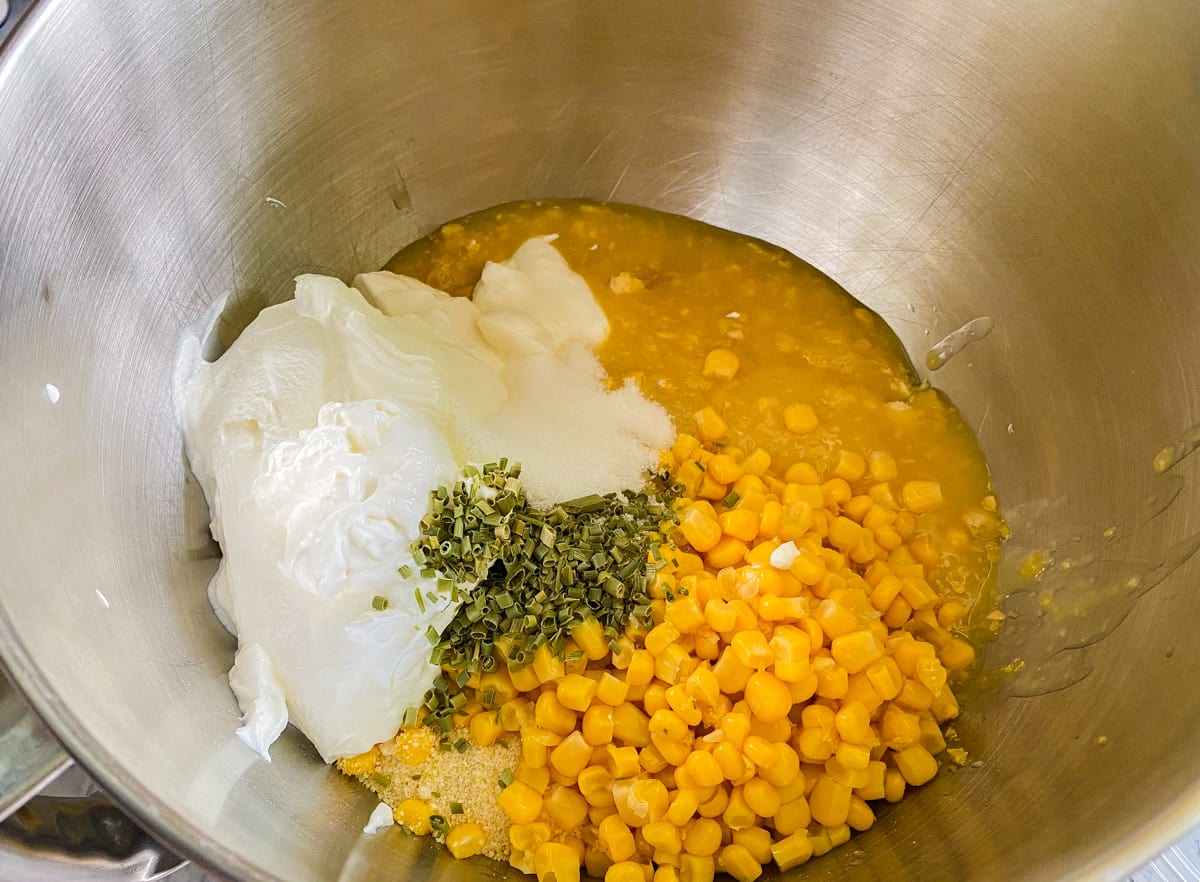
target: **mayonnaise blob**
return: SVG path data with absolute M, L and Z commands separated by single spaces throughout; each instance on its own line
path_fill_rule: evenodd
M 210 505 L 212 532 L 225 553 L 208 592 L 214 610 L 240 642 L 229 681 L 244 715 L 239 736 L 264 757 L 289 720 L 305 733 L 326 761 L 360 753 L 396 734 L 407 708 L 418 705 L 436 676 L 430 634 L 441 633 L 457 606 L 413 565 L 411 551 L 433 489 L 452 483 L 462 465 L 505 457 L 523 464 L 522 479 L 530 499 L 542 504 L 640 486 L 673 434 L 667 413 L 629 382 L 612 390 L 593 350 L 608 335 L 608 322 L 584 279 L 572 272 L 548 239 L 531 239 L 504 263 L 488 263 L 471 299 L 453 297 L 413 279 L 384 272 L 360 275 L 351 289 L 336 279 L 308 274 L 297 279 L 295 300 L 265 309 L 221 358 L 204 362 L 198 335 L 185 339 L 180 361 L 178 398 L 190 462 Z

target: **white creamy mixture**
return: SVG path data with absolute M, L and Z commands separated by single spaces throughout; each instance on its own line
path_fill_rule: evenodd
M 453 297 L 410 278 L 382 272 L 360 275 L 351 289 L 336 279 L 308 274 L 297 279 L 295 300 L 264 310 L 219 360 L 203 362 L 198 340 L 185 340 L 181 366 L 181 413 L 191 465 L 210 503 L 213 533 L 225 553 L 209 593 L 216 612 L 240 642 L 230 680 L 244 715 L 239 735 L 262 756 L 290 720 L 309 737 L 326 761 L 359 753 L 396 734 L 407 708 L 418 704 L 436 675 L 427 629 L 443 630 L 455 612 L 448 599 L 419 608 L 413 590 L 434 590 L 433 580 L 401 576 L 433 488 L 452 482 L 463 464 L 506 457 L 524 464 L 523 479 L 530 497 L 541 504 L 639 486 L 673 435 L 668 415 L 630 384 L 611 390 L 593 350 L 608 334 L 608 322 L 583 278 L 571 271 L 549 240 L 532 239 L 503 264 L 488 264 L 471 300 Z M 386 611 L 373 608 L 375 596 L 388 598 Z

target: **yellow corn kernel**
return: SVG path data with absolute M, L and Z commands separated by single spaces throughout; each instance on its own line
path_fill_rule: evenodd
M 895 662 L 892 658 L 884 658 L 869 666 L 866 671 L 866 677 L 879 697 L 887 702 L 898 696 L 903 686 L 903 676 Z
M 696 786 L 703 788 L 713 787 L 725 780 L 725 776 L 718 761 L 713 754 L 705 751 L 694 750 L 688 756 L 685 762 L 685 767 Z
M 890 803 L 898 802 L 903 797 L 906 787 L 906 782 L 902 774 L 896 768 L 888 768 L 885 773 L 884 782 L 884 798 Z
M 529 767 L 522 760 L 518 765 L 515 771 L 515 779 L 524 783 L 540 793 L 544 793 L 549 786 L 551 773 L 550 769 L 544 764 L 536 768 Z
M 533 863 L 538 882 L 580 882 L 580 861 L 578 852 L 568 845 L 557 842 L 545 842 L 537 847 L 534 853 Z
M 745 543 L 751 542 L 757 537 L 762 517 L 756 512 L 744 509 L 736 509 L 721 514 L 718 519 L 719 525 L 725 536 L 734 538 Z
M 954 638 L 941 648 L 940 654 L 943 665 L 950 671 L 961 671 L 970 666 L 975 661 L 975 652 L 972 646 L 962 639 Z
M 714 855 L 720 847 L 722 840 L 722 831 L 719 823 L 713 819 L 701 817 L 691 821 L 685 826 L 683 833 L 683 849 L 687 854 L 704 857 Z
M 428 835 L 431 830 L 430 819 L 432 815 L 432 809 L 426 801 L 418 798 L 409 798 L 401 801 L 394 807 L 393 816 L 395 821 L 409 831 L 417 835 Z
M 581 732 L 585 741 L 593 747 L 609 744 L 612 740 L 614 728 L 613 715 L 613 707 L 602 704 L 596 704 L 588 709 L 584 714 L 581 726 Z
M 725 810 L 722 814 L 722 819 L 725 825 L 729 830 L 734 831 L 748 828 L 754 824 L 757 818 L 756 814 L 746 801 L 742 787 L 736 785 L 730 794 L 729 800 Z
M 483 711 L 472 716 L 468 726 L 468 730 L 471 740 L 476 744 L 482 747 L 491 746 L 504 733 L 504 729 L 500 722 L 498 711 Z
M 787 741 L 782 741 L 775 744 L 778 751 L 778 758 L 773 765 L 760 767 L 757 770 L 758 776 L 781 790 L 793 784 L 800 775 L 800 756 Z
M 641 827 L 648 823 L 662 819 L 669 807 L 669 795 L 665 785 L 656 778 L 645 778 L 629 781 L 614 781 L 613 792 L 614 800 L 622 820 L 631 827 Z
M 722 537 L 722 529 L 717 519 L 706 514 L 696 506 L 691 506 L 684 511 L 680 518 L 680 529 L 687 544 L 699 552 L 706 552 L 713 548 Z
M 902 749 L 918 742 L 921 734 L 918 717 L 913 713 L 907 711 L 897 704 L 889 704 L 885 709 L 880 720 L 880 736 L 884 744 L 895 749 Z
M 784 836 L 789 836 L 806 830 L 811 821 L 811 815 L 807 800 L 802 795 L 791 801 L 782 804 L 773 817 L 773 823 L 777 832 Z
M 845 823 L 850 804 L 851 788 L 847 785 L 837 781 L 827 774 L 822 774 L 818 778 L 808 800 L 813 819 L 824 827 L 835 827 Z
M 735 843 L 723 847 L 717 856 L 717 865 L 720 870 L 727 873 L 739 882 L 752 882 L 762 874 L 762 867 L 745 846 Z
M 720 599 L 711 599 L 705 604 L 704 612 L 706 622 L 715 632 L 724 633 L 733 630 L 737 623 L 737 614 L 727 601 Z
M 924 578 L 906 577 L 901 579 L 901 585 L 900 594 L 914 610 L 920 610 L 927 609 L 935 605 L 939 599 L 937 594 Z
M 791 404 L 786 406 L 783 411 L 784 424 L 789 431 L 798 434 L 806 434 L 817 428 L 819 424 L 817 417 L 812 407 L 806 404 Z
M 746 702 L 756 717 L 766 723 L 773 723 L 784 719 L 792 708 L 790 691 L 786 683 L 768 671 L 757 671 L 749 676 L 744 689 Z
M 588 804 L 582 795 L 573 787 L 555 786 L 542 801 L 542 807 L 547 816 L 564 832 L 570 832 L 582 824 L 587 818 Z
M 844 552 L 853 548 L 858 542 L 864 529 L 847 517 L 839 516 L 830 521 L 828 539 L 833 546 Z
M 798 555 L 794 559 L 788 569 L 789 573 L 806 586 L 814 586 L 820 583 L 826 576 L 827 568 L 823 559 L 808 548 L 801 548 Z
M 766 638 L 761 631 L 756 629 L 739 631 L 734 635 L 730 645 L 737 658 L 745 667 L 757 670 L 763 670 L 772 665 L 774 661 L 774 654 Z
M 579 731 L 573 731 L 558 745 L 549 753 L 549 762 L 555 771 L 570 778 L 576 778 L 589 763 L 592 753 L 592 749 Z
M 594 618 L 589 618 L 572 628 L 570 636 L 584 653 L 589 660 L 597 661 L 605 658 L 609 652 L 609 646 L 603 630 L 603 626 Z
M 848 824 L 842 824 L 827 830 L 832 848 L 838 847 L 849 841 L 851 831 Z
M 865 705 L 859 702 L 846 702 L 836 714 L 835 723 L 838 733 L 844 740 L 854 744 L 867 744 L 872 735 L 871 726 L 871 714 Z
M 767 818 L 773 817 L 779 809 L 781 803 L 778 791 L 774 785 L 760 777 L 755 777 L 745 783 L 741 788 L 743 797 L 746 803 L 754 813 L 760 817 Z
M 535 704 L 535 723 L 537 727 L 565 736 L 574 730 L 577 720 L 575 713 L 563 706 L 559 700 L 556 693 L 552 691 L 544 691 L 538 698 Z
M 700 439 L 707 442 L 711 442 L 721 439 L 727 434 L 728 428 L 726 422 L 710 405 L 695 413 L 694 418 Z
M 604 766 L 609 772 L 612 778 L 625 778 L 634 776 L 640 769 L 637 748 L 632 746 L 618 746 L 611 744 L 606 744 L 603 750 L 603 760 Z
M 671 796 L 665 819 L 681 829 L 694 817 L 701 801 L 702 791 L 693 787 L 677 789 Z
M 599 844 L 606 854 L 615 864 L 626 861 L 634 855 L 636 849 L 634 836 L 627 824 L 616 814 L 607 816 L 598 826 L 597 839 Z
M 678 855 L 682 849 L 682 838 L 679 828 L 666 819 L 648 823 L 640 829 L 643 839 L 657 851 L 669 855 Z
M 699 666 L 688 677 L 683 686 L 686 694 L 702 707 L 716 707 L 721 697 L 720 685 L 716 676 L 710 668 L 703 666 Z
M 814 612 L 813 617 L 831 640 L 853 633 L 858 626 L 858 616 L 852 611 L 841 605 L 831 598 L 827 598 L 819 604 Z
M 497 804 L 513 824 L 529 824 L 536 820 L 541 811 L 543 800 L 542 795 L 532 788 L 519 781 L 513 781 L 499 793 L 496 798 Z
M 689 594 L 688 596 L 675 595 L 674 599 L 666 604 L 664 621 L 674 626 L 682 634 L 692 634 L 705 624 L 705 617 L 697 598 Z
M 744 457 L 741 463 L 742 470 L 746 475 L 755 476 L 761 476 L 768 470 L 771 464 L 771 457 L 769 453 L 761 448 L 757 448 Z
M 515 850 L 527 852 L 534 852 L 542 845 L 549 841 L 551 834 L 550 825 L 544 822 L 531 822 L 510 825 L 508 834 L 510 843 Z
M 752 672 L 750 668 L 743 664 L 731 647 L 730 647 L 725 649 L 712 669 L 723 692 L 730 695 L 743 691 Z
M 624 680 L 628 687 L 644 686 L 650 683 L 654 676 L 654 656 L 646 649 L 637 649 L 632 652 L 625 671 Z
M 856 495 L 842 506 L 842 514 L 854 522 L 860 524 L 868 530 L 872 529 L 864 521 L 869 512 L 877 507 L 869 495 Z
M 562 659 L 556 658 L 548 644 L 544 643 L 535 650 L 531 666 L 541 683 L 554 683 L 566 674 Z
M 634 861 L 623 861 L 612 864 L 606 871 L 604 877 L 604 882 L 651 882 L 652 876 L 648 865 Z
M 652 735 L 661 736 L 674 741 L 681 741 L 688 737 L 690 733 L 688 725 L 677 713 L 669 708 L 665 708 L 655 711 L 651 716 L 649 722 L 649 729 Z
M 801 830 L 772 843 L 771 848 L 772 856 L 780 870 L 785 871 L 804 864 L 813 857 L 814 851 L 813 844 L 808 835 L 806 830 Z
M 929 710 L 940 724 L 955 718 L 959 715 L 959 705 L 951 689 L 947 686 L 932 700 Z
M 840 764 L 847 769 L 855 771 L 867 770 L 870 760 L 871 748 L 861 744 L 852 744 L 844 741 L 835 749 L 835 757 Z
M 589 708 L 597 690 L 597 682 L 592 679 L 581 674 L 566 674 L 557 684 L 555 693 L 558 703 L 564 708 L 578 712 L 584 712 Z
M 682 432 L 676 439 L 672 446 L 671 450 L 672 454 L 678 461 L 683 462 L 693 457 L 700 447 L 700 441 L 696 437 Z
M 665 770 L 669 764 L 657 747 L 652 743 L 639 751 L 639 764 L 640 768 L 651 774 L 656 774 Z
M 743 562 L 748 549 L 747 544 L 743 541 L 730 536 L 723 536 L 705 555 L 705 563 L 713 569 L 720 569 L 737 565 Z
M 893 759 L 897 769 L 903 777 L 905 782 L 912 786 L 919 786 L 925 784 L 937 774 L 938 768 L 937 760 L 921 744 L 916 744 L 893 753 Z
M 860 454 L 851 451 L 841 450 L 837 454 L 832 471 L 834 475 L 849 482 L 859 481 L 867 472 L 867 460 Z
M 737 373 L 740 366 L 740 361 L 737 355 L 730 350 L 719 348 L 710 351 L 705 357 L 702 372 L 703 376 L 724 381 L 732 380 Z
M 339 764 L 342 771 L 347 775 L 354 777 L 369 775 L 375 770 L 380 754 L 378 746 L 374 746 L 369 750 L 360 754 L 342 759 Z
M 696 494 L 706 500 L 711 500 L 713 501 L 722 500 L 728 495 L 728 489 L 727 485 L 723 484 L 708 474 L 703 474 Z
M 644 645 L 647 651 L 653 655 L 657 655 L 681 636 L 679 629 L 672 624 L 665 622 L 651 629 L 644 639 Z
M 734 844 L 741 845 L 747 849 L 757 862 L 764 865 L 770 862 L 772 856 L 770 848 L 772 839 L 770 831 L 762 827 L 755 826 L 732 833 L 732 840 Z
M 864 670 L 884 657 L 884 648 L 873 632 L 864 630 L 844 634 L 833 639 L 831 646 L 831 652 L 835 661 L 849 673 L 854 674 Z
M 698 726 L 702 720 L 702 712 L 696 699 L 689 693 L 684 684 L 678 684 L 667 688 L 666 697 L 669 708 L 673 710 L 690 726 Z
M 902 628 L 912 615 L 913 609 L 904 597 L 900 596 L 895 598 L 884 614 L 882 620 L 890 629 L 895 630 Z
M 729 791 L 726 785 L 717 785 L 708 801 L 702 802 L 697 812 L 702 818 L 715 818 L 720 817 L 728 806 L 729 798 Z
M 664 648 L 657 656 L 655 660 L 655 674 L 658 679 L 666 683 L 675 684 L 689 676 L 697 663 L 680 643 L 672 643 Z
M 896 461 L 889 453 L 881 451 L 873 451 L 868 456 L 869 467 L 871 478 L 877 482 L 884 482 L 893 480 L 897 477 L 898 471 Z
M 601 675 L 597 683 L 596 699 L 606 704 L 615 707 L 625 702 L 630 684 L 619 679 L 609 672 L 605 671 Z
M 830 658 L 818 659 L 818 662 L 825 661 L 829 662 L 828 666 L 814 667 L 817 680 L 816 692 L 819 697 L 831 699 L 840 699 L 846 695 L 848 688 L 848 675 L 844 668 L 839 666 Z
M 946 749 L 946 741 L 936 720 L 931 717 L 922 715 L 919 722 L 921 732 L 920 743 L 929 753 L 935 756 Z
M 590 806 L 599 807 L 611 806 L 614 801 L 610 790 L 613 777 L 607 769 L 598 765 L 589 765 L 578 774 L 576 784 L 580 793 Z
M 925 480 L 906 481 L 901 490 L 901 502 L 908 511 L 918 514 L 931 511 L 941 506 L 943 499 L 941 487 L 938 482 Z
M 482 853 L 487 844 L 487 837 L 482 827 L 478 823 L 468 822 L 459 825 L 452 829 L 446 836 L 445 845 L 455 859 L 462 859 Z
M 536 691 L 541 684 L 541 682 L 532 664 L 528 664 L 523 667 L 509 672 L 510 679 L 513 685 L 518 692 L 529 692 Z
M 714 857 L 710 855 L 703 856 L 686 853 L 680 856 L 680 882 L 713 882 L 716 870 Z
M 743 476 L 742 469 L 733 456 L 722 452 L 711 457 L 706 464 L 707 473 L 716 481 L 723 484 L 732 484 Z

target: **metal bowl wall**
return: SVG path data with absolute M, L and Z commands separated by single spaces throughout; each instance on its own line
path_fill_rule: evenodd
M 1200 494 L 1189 462 L 1156 477 L 1150 459 L 1200 419 L 1200 35 L 1194 2 L 792 2 L 612 4 L 275 0 L 121 3 L 45 0 L 23 21 L 0 59 L 0 597 L 0 656 L 64 744 L 140 818 L 178 848 L 236 879 L 282 881 L 507 877 L 502 867 L 452 861 L 438 849 L 398 833 L 359 835 L 372 801 L 323 765 L 293 732 L 263 764 L 233 737 L 238 710 L 224 680 L 234 647 L 209 610 L 204 587 L 215 565 L 202 500 L 186 476 L 170 392 L 179 333 L 227 290 L 241 306 L 223 328 L 227 340 L 257 307 L 289 296 L 289 279 L 308 270 L 347 276 L 382 264 L 399 246 L 462 212 L 517 198 L 580 195 L 646 204 L 766 238 L 813 262 L 891 321 L 918 363 L 932 340 L 983 314 L 996 328 L 936 375 L 977 430 L 1024 548 L 1057 546 L 1057 560 L 1109 559 L 1112 572 L 1165 576 L 1153 590 L 1116 606 L 1075 587 L 1076 619 L 1095 624 L 1083 650 L 1032 614 L 1008 623 L 1014 642 L 990 652 L 989 665 L 1020 655 L 1045 678 L 978 692 L 959 726 L 978 760 L 883 813 L 874 829 L 802 871 L 806 879 L 1115 879 L 1179 836 L 1200 813 L 1200 594 L 1181 542 L 1200 527 Z M 1145 500 L 1179 493 L 1163 514 Z

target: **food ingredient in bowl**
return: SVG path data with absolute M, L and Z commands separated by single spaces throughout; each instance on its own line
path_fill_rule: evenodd
M 301 276 L 294 300 L 264 310 L 220 359 L 207 364 L 193 341 L 183 351 L 183 422 L 191 464 L 211 507 L 212 529 L 225 554 L 209 592 L 214 606 L 240 642 L 230 681 L 245 716 L 241 737 L 263 756 L 290 719 L 328 760 L 360 753 L 395 734 L 407 709 L 418 704 L 439 670 L 428 660 L 438 636 L 458 606 L 450 584 L 415 567 L 412 552 L 433 489 L 451 482 L 462 464 L 509 455 L 521 457 L 525 490 L 534 499 L 546 501 L 617 490 L 637 483 L 671 435 L 670 418 L 631 383 L 610 383 L 594 353 L 610 326 L 587 286 L 546 239 L 534 237 L 483 270 L 472 299 L 456 298 L 409 278 L 381 272 L 358 277 L 355 289 L 327 276 Z
M 599 352 L 611 375 L 632 378 L 689 428 L 661 453 L 675 500 L 673 516 L 646 530 L 649 621 L 630 614 L 623 630 L 587 618 L 551 632 L 531 656 L 495 638 L 494 629 L 467 622 L 426 704 L 442 750 L 427 759 L 519 745 L 519 760 L 493 786 L 508 829 L 480 824 L 486 847 L 541 879 L 710 879 L 718 870 L 748 882 L 772 863 L 786 870 L 830 850 L 874 823 L 876 808 L 933 779 L 943 759 L 960 766 L 968 756 L 941 726 L 959 714 L 953 685 L 969 674 L 976 655 L 962 627 L 987 607 L 981 603 L 1005 531 L 975 439 L 945 397 L 920 384 L 887 326 L 825 278 L 778 249 L 677 218 L 619 206 L 550 202 L 499 207 L 448 225 L 398 256 L 392 266 L 455 291 L 469 291 L 474 272 L 489 255 L 530 234 L 560 233 L 556 246 L 591 284 L 614 330 Z M 383 755 L 381 748 L 341 761 L 342 769 L 393 801 L 372 775 Z M 481 562 L 445 554 L 435 562 L 441 574 L 454 579 L 492 567 L 494 558 Z M 564 598 L 551 584 L 542 592 L 548 605 Z M 401 738 L 426 730 L 413 718 Z M 427 519 L 422 543 L 435 538 Z M 448 485 L 432 501 L 455 495 Z

